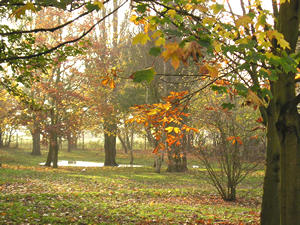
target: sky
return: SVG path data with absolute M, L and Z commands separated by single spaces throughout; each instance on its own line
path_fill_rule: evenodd
M 242 10 L 240 4 L 240 0 L 229 0 L 230 3 L 232 8 L 235 13 L 242 14 Z M 272 0 L 261 0 L 261 2 L 263 9 L 273 10 L 272 9 Z M 249 0 L 243 0 L 243 3 L 244 1 L 246 6 L 248 2 L 248 1 Z M 226 1 L 223 0 L 220 0 L 222 3 Z M 250 1 L 253 2 L 253 0 Z

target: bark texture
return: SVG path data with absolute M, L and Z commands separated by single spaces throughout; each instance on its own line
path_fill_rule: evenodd
M 300 121 L 297 107 L 300 97 L 296 96 L 295 87 L 295 74 L 291 72 L 284 72 L 284 68 L 277 68 L 282 71 L 277 81 L 271 83 L 271 90 L 273 97 L 267 111 L 267 139 L 268 143 L 267 150 L 267 162 L 266 175 L 264 185 L 264 192 L 262 205 L 261 222 L 262 225 L 299 225 L 300 223 L 300 128 Z M 299 23 L 299 16 L 300 0 L 292 0 L 280 5 L 277 28 L 284 36 L 290 45 L 289 54 L 295 52 L 296 45 L 298 37 Z M 274 43 L 274 50 L 277 46 L 277 43 Z
M 104 125 L 105 130 L 104 137 L 104 141 L 105 159 L 104 166 L 118 166 L 118 164 L 116 162 L 116 131 L 117 127 L 116 124 L 111 121 L 106 121 Z
M 41 155 L 40 140 L 40 129 L 38 121 L 34 121 L 34 125 L 33 129 L 31 133 L 32 137 L 32 150 L 31 155 L 35 155 L 37 156 Z

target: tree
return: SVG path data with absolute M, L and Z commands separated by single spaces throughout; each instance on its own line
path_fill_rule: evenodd
M 225 99 L 236 105 L 242 103 L 241 98 L 234 93 L 230 93 L 230 100 L 226 94 L 217 94 L 207 90 L 201 93 L 201 99 L 198 99 L 197 103 L 192 105 L 193 109 L 192 113 L 194 127 L 196 124 L 200 131 L 193 140 L 195 144 L 195 149 L 193 152 L 201 161 L 205 167 L 207 172 L 206 176 L 209 182 L 214 186 L 221 197 L 227 201 L 232 201 L 236 200 L 236 193 L 237 187 L 251 172 L 255 171 L 257 166 L 261 164 L 265 152 L 263 151 L 265 147 L 264 142 L 265 137 L 264 132 L 264 128 L 259 123 L 261 118 L 257 119 L 259 114 L 250 107 L 245 105 L 240 107 L 236 107 L 232 110 L 224 109 L 221 105 Z
M 78 42 L 89 34 L 94 28 L 126 3 L 126 0 L 116 7 L 116 8 L 97 20 L 92 22 L 86 23 L 86 29 L 69 39 L 63 40 L 51 44 L 37 43 L 38 35 L 46 35 L 68 29 L 79 22 L 80 23 L 90 15 L 104 8 L 109 4 L 110 0 L 102 2 L 98 1 L 86 1 L 74 0 L 76 1 L 64 0 L 52 1 L 44 0 L 36 2 L 29 2 L 22 0 L 15 1 L 0 1 L 0 13 L 1 17 L 0 32 L 1 41 L 0 68 L 1 73 L 6 74 L 0 80 L 0 85 L 6 88 L 9 92 L 22 98 L 23 102 L 32 103 L 30 98 L 21 91 L 18 84 L 29 85 L 33 81 L 32 72 L 38 69 L 45 72 L 48 64 L 58 52 L 68 54 L 71 44 Z M 39 24 L 35 26 L 28 28 L 27 23 L 35 19 L 35 14 L 47 8 L 50 9 L 56 9 L 67 12 L 75 16 L 61 23 L 53 25 L 46 24 L 46 26 Z
M 170 59 L 176 69 L 181 62 L 186 64 L 191 57 L 199 66 L 199 76 L 206 78 L 206 86 L 212 85 L 216 82 L 220 82 L 224 78 L 234 85 L 237 92 L 246 98 L 246 102 L 256 105 L 260 111 L 267 130 L 267 157 L 261 220 L 261 224 L 279 224 L 284 225 L 299 224 L 300 218 L 300 164 L 298 159 L 300 155 L 299 136 L 300 123 L 297 107 L 299 103 L 300 95 L 294 91 L 298 81 L 297 70 L 300 55 L 296 53 L 296 44 L 298 39 L 300 2 L 296 0 L 284 1 L 272 1 L 273 11 L 271 12 L 263 8 L 261 1 L 249 2 L 240 1 L 242 14 L 234 13 L 228 0 L 226 7 L 213 1 L 198 1 L 194 2 L 186 1 L 150 1 L 137 1 L 136 9 L 139 14 L 133 19 L 135 23 L 147 25 L 150 29 L 157 30 L 157 24 L 172 23 L 177 29 L 161 30 L 161 35 L 153 38 L 161 38 L 165 40 L 168 35 L 178 35 L 184 39 L 180 44 L 172 43 L 167 43 L 159 50 L 166 61 Z M 146 32 L 137 37 L 140 43 L 151 39 Z M 220 87 L 214 86 L 214 90 L 224 92 L 229 88 L 224 85 Z M 149 7 L 155 14 L 149 16 Z M 194 43 L 199 44 L 199 48 L 193 47 Z M 205 57 L 203 52 L 208 53 L 209 57 Z M 225 107 L 233 107 L 229 104 L 224 104 Z M 267 18 L 274 18 L 271 23 Z
M 2 89 L 0 89 L 0 96 L 1 94 L 0 101 L 0 148 L 6 147 L 10 147 L 10 144 L 12 140 L 12 136 L 18 126 L 19 115 L 20 111 L 20 106 L 17 100 L 11 96 L 7 92 L 6 90 Z

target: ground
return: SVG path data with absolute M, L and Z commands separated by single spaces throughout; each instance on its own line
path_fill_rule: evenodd
M 121 168 L 113 167 L 91 168 L 62 167 L 55 169 L 38 166 L 38 163 L 44 161 L 46 157 L 46 151 L 42 156 L 32 157 L 27 150 L 21 149 L 0 150 L 0 161 L 3 165 L 0 169 L 0 224 L 144 224 L 255 224 L 259 224 L 259 214 L 262 189 L 263 171 L 258 171 L 249 176 L 238 188 L 238 200 L 234 202 L 226 202 L 221 199 L 213 188 L 207 181 L 204 168 L 191 168 L 193 164 L 200 165 L 196 159 L 191 160 L 189 171 L 185 173 L 166 173 L 164 167 L 161 174 L 157 174 L 151 166 L 153 162 L 153 155 L 140 151 L 135 152 L 135 163 L 146 165 L 139 168 Z M 103 151 L 82 150 L 77 150 L 70 153 L 61 150 L 60 159 L 69 160 L 96 161 L 103 162 Z M 118 163 L 126 163 L 130 160 L 128 155 L 118 152 Z

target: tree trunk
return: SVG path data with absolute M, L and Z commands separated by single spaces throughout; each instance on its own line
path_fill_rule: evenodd
M 186 154 L 180 151 L 182 147 L 181 145 L 180 148 L 177 146 L 171 146 L 172 150 L 169 150 L 168 153 L 168 163 L 167 172 L 184 172 L 188 170 L 187 167 L 187 161 Z
M 50 167 L 52 162 L 52 167 L 55 168 L 59 167 L 58 166 L 58 154 L 59 146 L 58 137 L 55 131 L 51 131 L 50 133 L 49 142 L 50 140 L 49 146 L 49 150 L 46 163 L 45 166 L 46 166 Z
M 184 172 L 188 170 L 187 165 L 186 149 L 188 145 L 186 135 L 184 135 L 181 145 L 179 146 L 174 145 L 170 146 L 172 150 L 168 150 L 168 165 L 167 172 Z
M 57 119 L 55 116 L 54 110 L 53 108 L 50 112 L 51 122 L 51 127 L 49 133 L 49 150 L 46 163 L 45 166 L 46 166 L 50 167 L 52 162 L 53 169 L 58 167 L 58 154 L 59 146 L 58 135 L 56 130 L 55 127 Z
M 274 116 L 275 113 L 273 109 L 273 100 L 269 107 L 269 112 L 267 128 L 267 149 L 266 164 L 266 168 L 263 189 L 262 207 L 261 214 L 261 225 L 278 225 L 280 220 L 279 194 L 280 179 L 279 178 L 279 172 L 280 164 L 279 166 L 280 154 L 280 143 L 275 124 L 275 120 Z
M 104 125 L 105 132 L 104 133 L 104 143 L 105 155 L 105 159 L 104 166 L 118 166 L 118 164 L 116 162 L 116 131 L 117 127 L 115 123 L 114 125 L 111 119 L 111 121 L 106 121 Z
M 49 149 L 46 162 L 45 165 L 45 166 L 50 167 L 53 160 L 53 155 L 54 149 L 53 151 L 53 147 L 49 142 Z
M 68 152 L 70 152 L 75 149 L 76 149 L 76 140 L 70 133 L 67 137 L 67 141 L 68 147 L 67 146 Z
M 0 148 L 1 148 L 5 147 L 3 145 L 3 133 L 4 132 L 0 131 Z
M 155 166 L 155 171 L 156 173 L 160 173 L 161 171 L 162 161 L 163 163 L 162 153 L 157 153 L 157 157 L 156 155 L 154 166 Z
M 40 144 L 40 133 L 39 129 L 35 129 L 32 133 L 32 142 L 33 142 L 32 146 L 32 150 L 31 155 L 33 155 L 37 156 L 41 155 Z
M 261 221 L 261 225 L 287 225 L 300 224 L 300 139 L 300 123 L 299 114 L 297 110 L 297 106 L 299 102 L 299 94 L 296 98 L 295 89 L 295 73 L 285 73 L 282 67 L 278 67 L 282 72 L 279 76 L 278 80 L 274 82 L 270 82 L 271 86 L 271 90 L 273 97 L 267 111 L 267 164 L 264 188 L 264 192 L 262 208 Z M 285 39 L 290 45 L 288 52 L 290 54 L 295 52 L 296 44 L 298 39 L 299 27 L 299 16 L 300 2 L 297 0 L 290 0 L 280 4 L 279 15 L 276 26 L 279 32 L 283 34 Z M 278 47 L 276 42 L 274 42 L 274 50 Z
M 283 126 L 277 127 L 280 129 L 282 138 L 281 139 L 281 146 L 282 146 L 280 154 L 281 155 L 280 160 L 281 171 L 280 175 L 281 179 L 281 191 L 280 195 L 281 211 L 281 225 L 296 224 L 300 225 L 300 178 L 299 180 L 300 172 L 300 141 L 299 116 L 296 112 L 289 112 L 284 118 L 284 122 Z
M 58 137 L 56 133 L 54 133 L 53 138 L 53 168 L 58 168 L 58 154 L 59 146 Z
M 85 150 L 85 141 L 84 132 L 82 132 L 82 150 Z
M 295 87 L 293 75 L 289 74 L 281 74 L 278 81 L 271 84 L 271 90 L 274 96 L 267 110 L 268 115 L 267 122 L 267 163 L 262 206 L 261 221 L 261 225 L 281 225 L 300 224 L 300 181 L 299 177 L 300 171 L 300 124 L 299 115 L 297 111 L 297 99 L 295 95 Z

